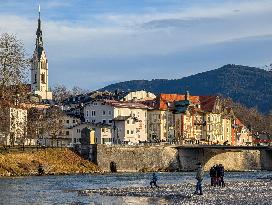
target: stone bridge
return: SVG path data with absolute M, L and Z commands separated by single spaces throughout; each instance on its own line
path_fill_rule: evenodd
M 196 169 L 196 164 L 200 161 L 203 165 L 205 170 L 209 170 L 214 164 L 223 164 L 226 170 L 235 171 L 258 170 L 272 170 L 272 147 L 252 146 L 219 146 L 203 145 L 193 146 L 185 145 L 177 146 L 163 145 L 141 146 L 128 146 L 116 145 L 112 146 L 102 145 L 92 145 L 88 149 L 89 151 L 88 158 L 94 162 L 104 171 L 110 171 L 110 165 L 113 161 L 117 166 L 117 171 L 123 172 L 148 171 L 192 171 Z
M 205 170 L 209 170 L 212 165 L 216 164 L 223 164 L 226 170 L 236 171 L 253 170 L 272 170 L 272 147 L 264 146 L 232 146 L 210 145 L 191 145 L 193 146 L 185 145 L 178 146 L 172 146 L 178 150 L 179 168 L 182 171 L 188 171 L 196 169 L 196 165 L 199 161 L 203 165 Z

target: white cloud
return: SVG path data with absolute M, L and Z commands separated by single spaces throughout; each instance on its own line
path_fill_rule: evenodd
M 101 81 L 112 81 L 119 78 L 123 79 L 133 71 L 125 70 L 124 66 L 128 66 L 129 61 L 123 64 L 121 63 L 127 59 L 135 58 L 141 61 L 141 57 L 150 56 L 150 63 L 137 65 L 150 70 L 142 75 L 150 75 L 151 73 L 162 74 L 161 78 L 167 75 L 157 68 L 156 62 L 160 56 L 168 56 L 177 53 L 184 53 L 194 51 L 216 45 L 220 43 L 226 43 L 235 41 L 238 45 L 241 40 L 251 37 L 256 38 L 272 34 L 272 27 L 270 19 L 272 18 L 272 4 L 268 1 L 248 1 L 240 3 L 226 3 L 221 5 L 211 6 L 194 7 L 163 12 L 152 11 L 147 13 L 123 14 L 106 13 L 97 15 L 95 14 L 86 19 L 82 19 L 74 23 L 67 20 L 42 20 L 43 31 L 46 51 L 49 58 L 50 68 L 54 68 L 49 72 L 55 74 L 69 67 L 69 78 L 76 76 L 83 79 L 86 75 Z M 0 33 L 5 32 L 9 32 L 16 33 L 25 43 L 28 53 L 32 54 L 34 48 L 37 20 L 31 18 L 2 14 L 0 17 Z M 112 66 L 115 72 L 111 72 L 111 76 L 105 76 L 103 80 L 100 78 L 102 69 L 106 67 L 108 73 L 110 65 L 101 64 L 99 69 L 98 62 L 102 63 L 104 59 L 112 59 Z M 70 6 L 63 1 L 54 1 L 46 7 Z M 82 68 L 92 68 L 91 70 L 85 69 L 84 77 L 76 71 Z M 100 26 L 94 23 L 88 23 L 89 20 L 102 22 Z M 86 59 L 96 59 L 96 65 L 92 65 L 92 61 L 86 61 Z M 212 56 L 206 56 L 208 61 L 212 61 Z M 122 68 L 122 75 L 118 74 Z M 178 64 L 183 63 L 176 60 Z M 152 61 L 155 66 L 152 68 Z M 152 56 L 157 56 L 153 60 Z M 167 71 L 171 73 L 171 68 Z M 118 62 L 113 61 L 116 58 Z M 45 12 L 42 16 L 46 16 Z M 73 62 L 77 62 L 76 66 Z M 72 64 L 75 69 L 70 66 Z M 119 69 L 116 65 L 120 65 Z M 196 62 L 200 64 L 203 62 Z

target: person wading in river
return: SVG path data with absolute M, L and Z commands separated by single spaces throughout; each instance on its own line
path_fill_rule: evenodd
M 202 188 L 202 183 L 204 175 L 204 172 L 202 168 L 201 163 L 196 164 L 198 165 L 196 176 L 197 181 L 195 193 L 194 191 L 194 195 L 195 194 L 203 195 Z

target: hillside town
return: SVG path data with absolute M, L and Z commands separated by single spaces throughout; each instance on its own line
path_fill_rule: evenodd
M 95 91 L 83 94 L 71 96 L 58 102 L 54 101 L 53 95 L 49 88 L 48 69 L 48 60 L 46 56 L 43 40 L 40 15 L 39 14 L 35 48 L 31 64 L 31 85 L 24 85 L 29 101 L 20 102 L 15 96 L 11 101 L 5 101 L 2 112 L 0 135 L 0 144 L 6 146 L 26 145 L 73 147 L 80 146 L 83 141 L 92 144 L 100 144 L 113 145 L 117 144 L 128 145 L 134 145 L 152 143 L 185 144 L 228 145 L 253 145 L 255 141 L 252 132 L 235 115 L 231 107 L 224 105 L 220 96 L 199 96 L 191 95 L 189 91 L 183 94 L 170 94 L 164 93 L 156 94 L 143 90 L 127 92 L 117 90 L 113 93 L 105 91 Z

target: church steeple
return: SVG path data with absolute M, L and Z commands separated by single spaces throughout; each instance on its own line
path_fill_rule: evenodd
M 38 25 L 36 33 L 36 41 L 35 48 L 32 61 L 31 72 L 31 87 L 32 93 L 38 95 L 44 100 L 51 100 L 52 98 L 52 92 L 49 91 L 48 76 L 48 62 L 43 44 L 42 31 L 41 26 L 41 22 L 40 7 L 39 5 L 39 10 Z
M 40 59 L 41 55 L 41 54 L 43 50 L 43 45 L 42 32 L 41 25 L 40 10 L 40 4 L 39 6 L 39 12 L 38 25 L 36 33 L 36 49 L 38 53 L 38 56 Z

